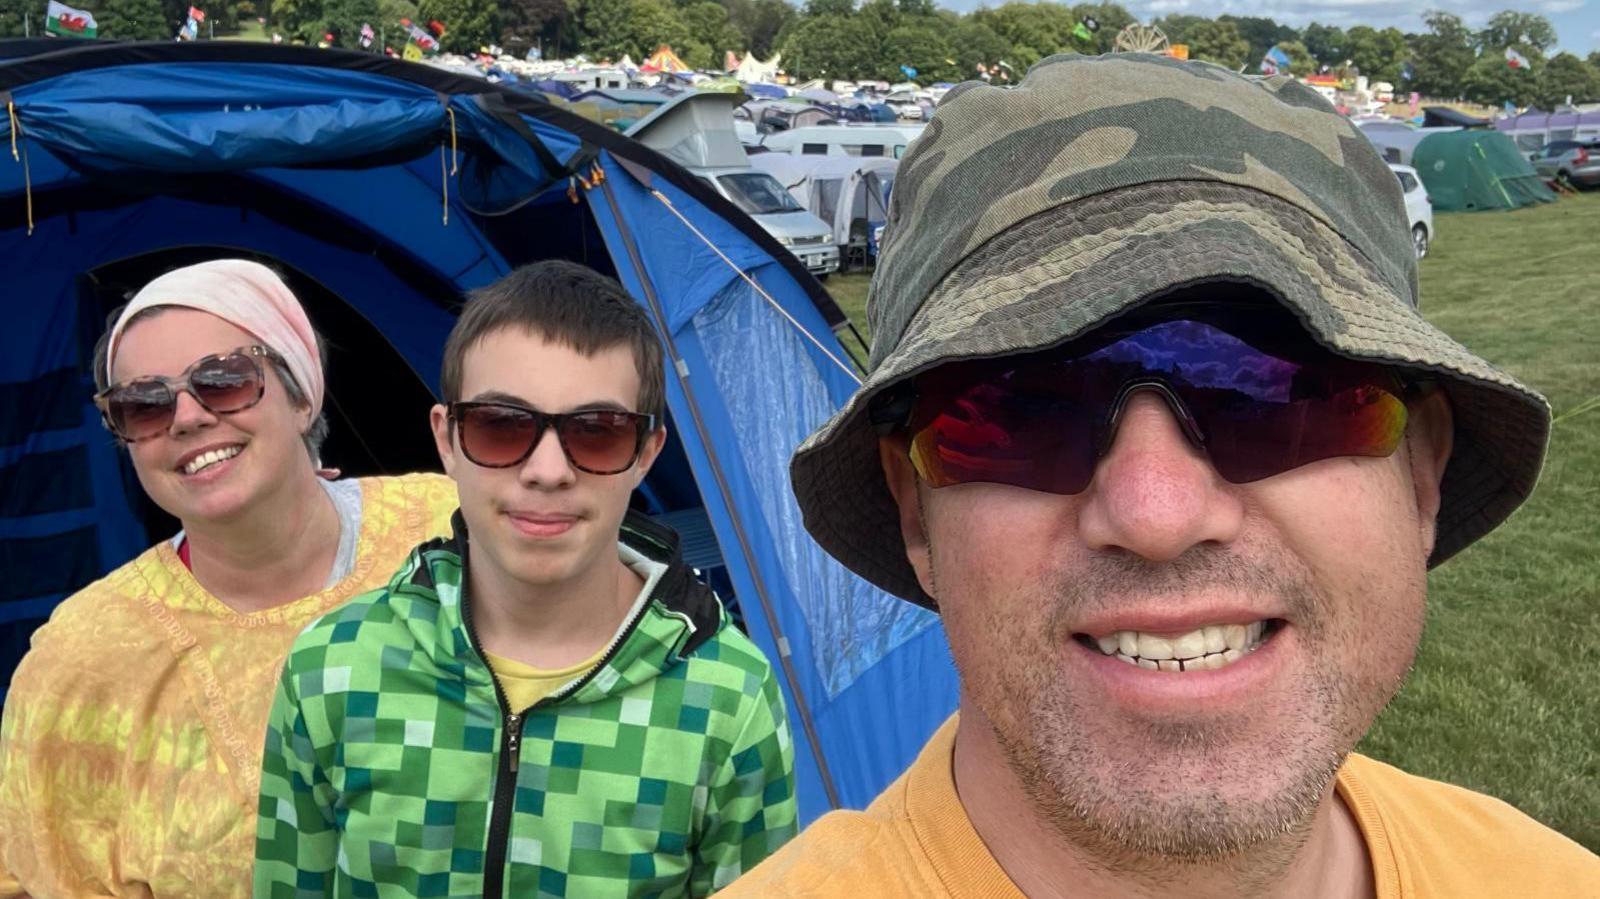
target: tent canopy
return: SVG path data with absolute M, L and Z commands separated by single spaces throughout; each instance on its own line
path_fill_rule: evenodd
M 0 589 L 0 676 L 7 679 L 32 630 L 62 598 L 171 533 L 174 525 L 150 505 L 91 404 L 89 358 L 107 313 L 146 280 L 176 265 L 231 254 L 277 265 L 337 351 L 330 369 L 328 463 L 354 475 L 437 467 L 423 423 L 439 374 L 442 344 L 464 292 L 537 259 L 568 258 L 617 278 L 649 313 L 668 351 L 669 445 L 633 502 L 681 531 L 689 560 L 742 612 L 743 625 L 774 663 L 793 722 L 800 805 L 806 820 L 835 805 L 861 807 L 901 771 L 954 704 L 956 678 L 934 616 L 883 594 L 851 575 L 809 541 L 787 482 L 787 460 L 794 446 L 843 402 L 856 381 L 830 327 L 842 320 L 837 308 L 791 254 L 698 178 L 636 141 L 526 94 L 439 70 L 367 54 L 232 42 L 82 44 L 0 52 L 0 86 L 15 110 L 19 160 L 0 159 L 0 252 L 10 295 L 0 347 L 0 542 L 11 578 Z
M 1435 211 L 1511 209 L 1540 202 L 1552 202 L 1556 196 L 1537 174 L 1527 159 L 1520 154 L 1512 140 L 1498 131 L 1477 129 L 1428 134 L 1416 147 L 1411 160 L 1424 182 Z

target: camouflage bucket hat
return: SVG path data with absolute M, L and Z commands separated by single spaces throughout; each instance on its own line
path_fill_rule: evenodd
M 1039 62 L 1019 85 L 1008 90 L 970 82 L 951 91 L 902 162 L 891 197 L 888 225 L 867 308 L 873 343 L 867 378 L 847 405 L 802 444 L 790 464 L 792 481 L 806 526 L 818 543 L 852 570 L 893 594 L 932 607 L 905 556 L 895 505 L 885 483 L 867 407 L 885 389 L 944 362 L 1036 351 L 1065 343 L 1155 297 L 1196 285 L 1243 285 L 1270 295 L 1293 313 L 1315 340 L 1339 355 L 1390 364 L 1439 381 L 1452 403 L 1456 441 L 1443 480 L 1436 546 L 1429 564 L 1438 564 L 1497 526 L 1533 491 L 1547 443 L 1551 412 L 1543 397 L 1481 359 L 1425 321 L 1418 310 L 1417 264 L 1397 179 L 1367 140 L 1313 90 L 1287 77 L 1249 78 L 1212 65 L 1141 54 L 1058 56 Z

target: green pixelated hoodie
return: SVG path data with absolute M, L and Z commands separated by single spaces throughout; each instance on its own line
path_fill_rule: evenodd
M 722 887 L 785 843 L 796 831 L 792 744 L 778 685 L 763 653 L 731 624 L 718 599 L 681 563 L 675 533 L 631 512 L 623 524 L 621 546 L 667 567 L 629 613 L 600 665 L 529 709 L 510 709 L 481 652 L 465 600 L 465 524 L 457 512 L 454 537 L 421 544 L 386 588 L 359 597 L 307 628 L 290 650 L 269 719 L 260 790 L 254 893 L 258 899 L 317 897 L 698 896 Z

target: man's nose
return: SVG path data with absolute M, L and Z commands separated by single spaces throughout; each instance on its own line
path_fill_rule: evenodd
M 1201 542 L 1226 543 L 1238 537 L 1244 520 L 1244 506 L 1236 491 L 1216 471 L 1202 450 L 1188 439 L 1174 410 L 1156 390 L 1140 390 L 1130 397 L 1122 413 L 1109 451 L 1099 462 L 1080 515 L 1080 533 L 1091 549 L 1123 550 L 1152 561 L 1170 561 Z

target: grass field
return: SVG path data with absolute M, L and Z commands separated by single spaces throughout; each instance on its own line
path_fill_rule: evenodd
M 1437 214 L 1437 239 L 1421 268 L 1421 300 L 1427 317 L 1462 343 L 1546 394 L 1557 416 L 1545 470 L 1535 494 L 1507 524 L 1432 573 L 1428 628 L 1412 678 L 1363 743 L 1361 750 L 1414 773 L 1456 783 L 1502 798 L 1595 851 L 1600 851 L 1600 191 L 1545 206 L 1509 212 Z M 826 285 L 865 334 L 866 275 L 834 276 Z

